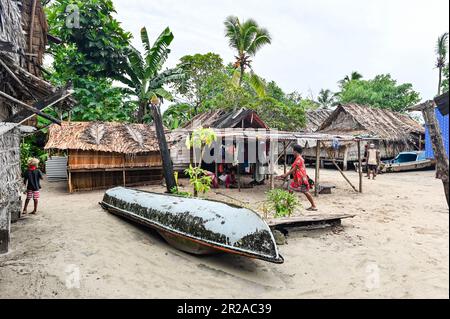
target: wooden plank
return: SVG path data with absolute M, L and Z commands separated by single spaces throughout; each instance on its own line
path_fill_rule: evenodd
M 316 223 L 331 222 L 355 217 L 357 215 L 347 214 L 338 214 L 334 215 L 328 214 L 321 214 L 319 215 L 308 215 L 296 217 L 282 218 L 270 219 L 266 221 L 269 227 L 295 227 L 309 225 Z
M 316 147 L 316 156 L 315 177 L 314 194 L 317 198 L 319 196 L 320 170 L 320 143 L 318 140 Z
M 44 113 L 37 109 L 7 94 L 1 91 L 0 90 L 0 95 L 9 100 L 25 108 L 38 115 L 59 125 L 61 125 L 61 121 L 58 120 L 49 115 Z

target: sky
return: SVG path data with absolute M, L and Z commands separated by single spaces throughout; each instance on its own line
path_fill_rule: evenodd
M 267 80 L 273 80 L 287 93 L 298 91 L 305 97 L 316 97 L 321 88 L 337 91 L 337 81 L 354 71 L 359 71 L 367 80 L 378 74 L 390 73 L 399 83 L 411 82 L 424 100 L 434 97 L 437 92 L 438 73 L 435 67 L 435 47 L 438 36 L 449 30 L 449 0 L 255 0 L 113 0 L 117 13 L 116 17 L 122 24 L 123 28 L 134 35 L 133 45 L 141 49 L 139 34 L 141 27 L 147 26 L 152 43 L 165 27 L 169 26 L 175 37 L 171 47 L 172 51 L 166 66 L 171 67 L 176 65 L 180 57 L 191 54 L 212 52 L 220 54 L 225 63 L 232 62 L 235 55 L 224 36 L 224 19 L 231 14 L 243 19 L 253 18 L 262 26 L 268 29 L 272 37 L 272 44 L 261 49 L 253 60 L 253 70 Z

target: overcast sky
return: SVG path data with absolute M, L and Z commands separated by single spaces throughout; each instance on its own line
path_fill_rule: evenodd
M 253 18 L 262 26 L 269 30 L 273 39 L 272 44 L 263 48 L 254 59 L 253 67 L 256 73 L 268 80 L 275 80 L 287 93 L 296 90 L 306 96 L 312 94 L 315 98 L 322 87 L 337 90 L 337 81 L 354 70 L 363 74 L 365 78 L 371 78 L 377 74 L 389 73 L 401 83 L 411 82 L 423 99 L 429 99 L 437 93 L 438 72 L 434 69 L 436 40 L 439 35 L 449 30 L 449 0 L 441 0 L 272 0 L 160 0 L 156 1 L 138 0 L 113 0 L 117 11 L 117 17 L 125 29 L 133 33 L 135 46 L 140 47 L 139 31 L 142 26 L 148 27 L 152 42 L 166 26 L 170 27 L 176 37 L 171 45 L 172 51 L 167 67 L 173 67 L 180 57 L 189 54 L 213 52 L 220 54 L 226 63 L 233 61 L 234 53 L 229 47 L 224 35 L 223 20 L 230 15 L 235 15 L 242 19 Z

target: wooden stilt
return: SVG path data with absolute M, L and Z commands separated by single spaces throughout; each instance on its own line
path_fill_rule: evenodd
M 68 179 L 68 181 L 69 193 L 73 193 L 72 177 L 72 174 L 69 168 Z
M 363 181 L 362 165 L 361 150 L 361 142 L 359 139 L 357 143 L 358 159 L 358 165 L 359 183 L 359 192 L 362 193 L 363 191 L 362 185 Z
M 317 197 L 319 194 L 320 173 L 320 148 L 321 150 L 320 143 L 322 142 L 318 141 L 317 140 L 316 149 L 316 154 L 315 173 L 315 178 L 314 195 Z

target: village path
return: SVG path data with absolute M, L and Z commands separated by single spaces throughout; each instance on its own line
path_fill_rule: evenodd
M 320 179 L 337 186 L 332 195 L 324 195 L 319 198 L 320 213 L 346 213 L 357 214 L 355 218 L 343 221 L 343 227 L 328 230 L 291 232 L 287 244 L 279 247 L 286 263 L 279 265 L 228 255 L 201 257 L 188 255 L 169 246 L 154 232 L 137 226 L 103 211 L 98 204 L 103 195 L 102 191 L 67 194 L 64 184 L 44 184 L 39 215 L 26 218 L 12 225 L 11 252 L 0 257 L 0 298 L 355 298 L 449 298 L 449 211 L 445 203 L 441 182 L 435 179 L 432 171 L 380 175 L 376 181 L 364 181 L 365 194 L 355 194 L 335 170 L 322 170 Z M 264 199 L 264 187 L 239 193 L 235 190 L 219 191 L 243 201 L 254 203 Z M 349 172 L 350 178 L 357 182 L 357 174 Z M 211 197 L 225 200 L 223 196 L 211 193 Z M 162 187 L 144 187 L 149 190 L 162 190 Z

